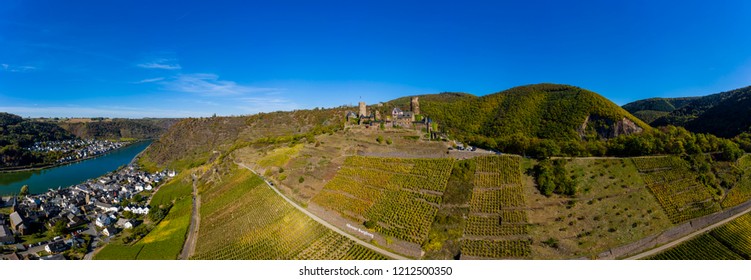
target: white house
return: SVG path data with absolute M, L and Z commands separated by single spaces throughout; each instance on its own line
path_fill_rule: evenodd
M 117 231 L 114 227 L 108 226 L 110 227 L 106 227 L 102 232 L 104 235 L 108 236 L 112 236 L 117 233 Z
M 96 218 L 95 224 L 99 227 L 105 227 L 111 224 L 112 222 L 111 218 L 109 216 L 105 215 L 100 215 Z

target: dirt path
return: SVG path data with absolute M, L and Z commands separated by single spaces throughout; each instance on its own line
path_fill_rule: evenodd
M 267 186 L 270 188 L 280 196 L 288 203 L 293 206 L 297 209 L 317 222 L 338 233 L 350 239 L 363 246 L 379 253 L 387 257 L 398 260 L 404 260 L 408 259 L 403 256 L 390 252 L 359 239 L 333 225 L 313 214 L 308 211 L 292 201 L 283 194 L 275 187 L 265 180 Z M 258 175 L 255 171 L 251 169 L 242 163 L 235 163 L 238 165 Z
M 193 186 L 192 197 L 193 201 L 191 219 L 190 225 L 188 230 L 187 237 L 180 255 L 178 259 L 186 260 L 194 254 L 197 240 L 198 233 L 200 222 L 200 216 L 199 211 L 201 202 L 200 201 L 200 196 L 198 195 L 197 184 L 196 185 L 197 179 L 194 174 L 192 180 L 193 178 L 192 188 Z
M 673 247 L 704 233 L 708 232 L 733 220 L 747 213 L 751 212 L 751 207 L 739 213 L 718 222 L 673 241 L 655 248 L 627 258 L 625 259 L 630 260 L 634 260 L 643 259 L 651 256 Z

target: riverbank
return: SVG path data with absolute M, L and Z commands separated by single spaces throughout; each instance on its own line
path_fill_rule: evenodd
M 37 171 L 52 168 L 60 167 L 73 164 L 92 159 L 107 155 L 111 153 L 119 150 L 124 149 L 137 143 L 145 141 L 152 141 L 155 139 L 142 139 L 129 142 L 121 147 L 116 149 L 110 150 L 106 152 L 92 156 L 87 157 L 61 163 L 40 165 L 34 166 L 27 166 L 7 168 L 0 168 L 0 174 L 5 173 L 12 173 L 30 171 Z
M 92 178 L 95 178 L 129 164 L 137 154 L 146 149 L 152 142 L 147 140 L 133 143 L 123 148 L 117 149 L 98 157 L 54 167 L 40 170 L 18 172 L 0 173 L 0 195 L 11 194 L 17 193 L 23 185 L 28 185 L 30 193 L 42 193 L 50 189 L 78 184 Z

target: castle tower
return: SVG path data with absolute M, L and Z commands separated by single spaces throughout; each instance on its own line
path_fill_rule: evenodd
M 419 101 L 419 97 L 412 97 L 411 100 L 411 111 L 416 115 L 420 115 Z
M 359 102 L 359 113 L 358 117 L 367 116 L 367 111 L 366 107 L 365 102 Z

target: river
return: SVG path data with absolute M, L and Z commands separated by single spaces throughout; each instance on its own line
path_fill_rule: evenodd
M 99 157 L 61 166 L 39 170 L 14 172 L 8 173 L 0 173 L 0 196 L 10 195 L 18 193 L 23 185 L 28 185 L 30 194 L 42 193 L 52 188 L 67 187 L 81 183 L 89 179 L 93 179 L 115 170 L 119 167 L 128 164 L 133 158 L 150 145 L 152 141 L 141 141 L 128 146 L 108 153 Z

